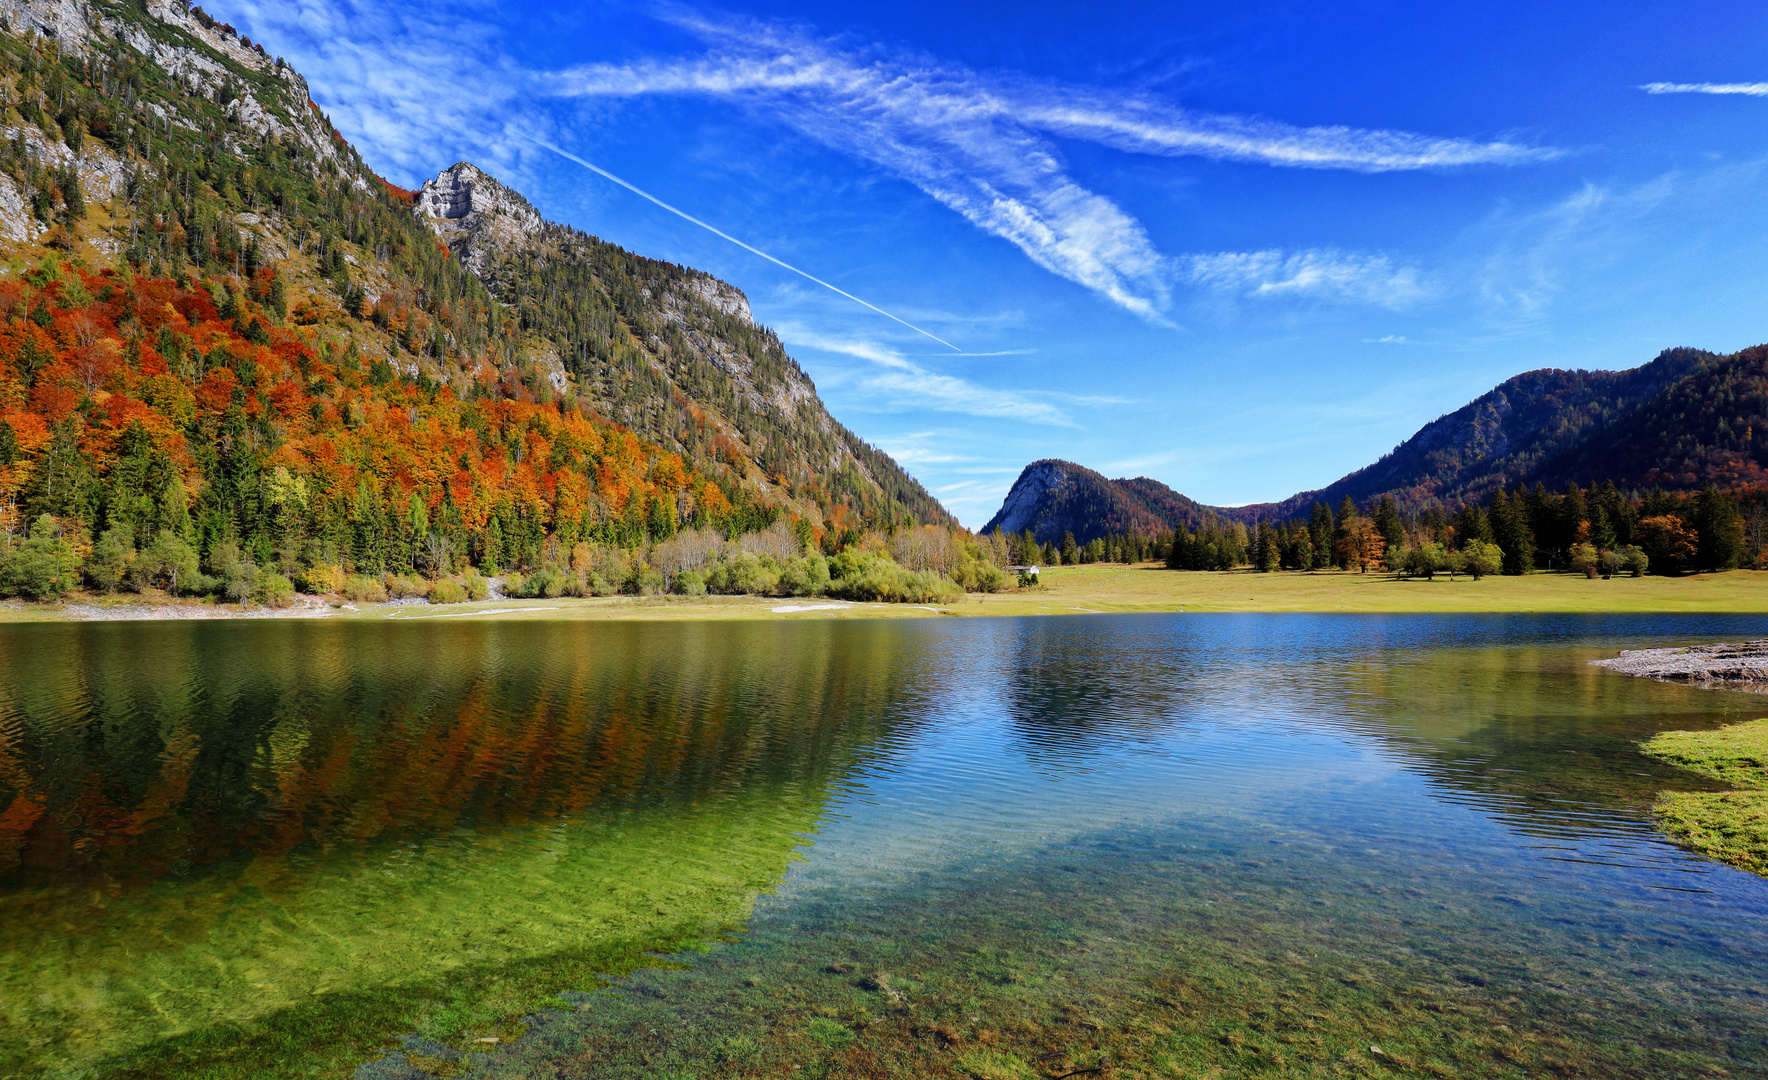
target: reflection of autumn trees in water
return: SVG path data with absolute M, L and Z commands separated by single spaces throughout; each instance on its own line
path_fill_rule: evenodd
M 758 781 L 794 780 L 822 787 L 855 748 L 874 741 L 905 687 L 893 655 L 908 636 L 869 628 L 498 624 L 406 626 L 181 624 L 177 626 L 20 627 L 0 634 L 0 784 L 0 878 L 16 884 L 93 878 L 142 883 L 230 859 L 265 858 L 445 835 L 462 826 L 515 826 L 590 811 L 717 799 Z M 832 648 L 837 634 L 870 636 L 863 648 Z M 782 631 L 793 636 L 790 649 L 774 648 Z

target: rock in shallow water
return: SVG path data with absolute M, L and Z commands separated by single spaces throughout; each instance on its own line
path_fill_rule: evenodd
M 1768 639 L 1749 642 L 1623 651 L 1618 657 L 1590 662 L 1596 665 L 1631 675 L 1680 682 L 1721 684 L 1731 688 L 1768 690 Z

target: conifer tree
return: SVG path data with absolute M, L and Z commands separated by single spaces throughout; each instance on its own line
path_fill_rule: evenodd
M 1475 503 L 1465 503 L 1456 518 L 1455 527 L 1455 539 L 1457 548 L 1464 549 L 1471 541 L 1493 542 L 1492 526 L 1486 512 Z
M 1333 522 L 1331 512 L 1324 502 L 1317 501 L 1313 503 L 1308 529 L 1310 544 L 1310 564 L 1308 568 L 1315 569 L 1324 569 L 1331 564 L 1331 557 L 1333 534 Z
M 1722 570 L 1736 568 L 1743 551 L 1744 531 L 1743 522 L 1731 497 L 1709 483 L 1703 487 L 1696 497 L 1690 523 L 1694 527 L 1697 538 L 1696 568 L 1700 570 Z
M 1559 508 L 1561 534 L 1567 544 L 1574 544 L 1588 539 L 1588 534 L 1594 531 L 1590 522 L 1590 506 L 1583 492 L 1576 483 L 1570 483 L 1560 503 Z
M 1391 497 L 1384 495 L 1381 500 L 1373 519 L 1374 527 L 1388 548 L 1397 548 L 1402 545 L 1404 538 L 1404 528 L 1399 512 Z
M 1360 558 L 1360 542 L 1353 541 L 1352 528 L 1359 515 L 1354 501 L 1347 495 L 1342 499 L 1336 515 L 1331 549 L 1335 563 L 1340 569 L 1349 570 Z
M 1519 489 L 1514 497 L 1507 497 L 1500 488 L 1493 496 L 1490 518 L 1495 541 L 1503 552 L 1502 573 L 1509 575 L 1520 575 L 1533 571 L 1534 537 L 1525 517 L 1527 495 Z
M 1266 521 L 1261 520 L 1257 526 L 1255 545 L 1256 565 L 1261 572 L 1270 572 L 1278 569 L 1280 562 L 1280 554 L 1277 531 Z

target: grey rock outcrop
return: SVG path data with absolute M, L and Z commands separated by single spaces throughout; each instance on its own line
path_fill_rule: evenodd
M 1768 639 L 1744 642 L 1675 648 L 1664 648 L 1623 651 L 1618 657 L 1590 662 L 1594 666 L 1604 667 L 1625 674 L 1661 680 L 1768 692 Z
M 526 199 L 469 162 L 459 162 L 424 183 L 416 197 L 413 209 L 464 264 L 483 276 L 486 262 L 501 253 L 511 252 L 540 237 L 547 223 Z
M 308 83 L 295 70 L 251 46 L 224 24 L 205 25 L 182 0 L 138 0 L 150 18 L 147 22 L 83 0 L 0 0 L 0 17 L 13 31 L 30 34 L 68 55 L 86 55 L 111 48 L 110 42 L 122 41 L 189 88 L 217 101 L 224 90 L 231 96 L 226 107 L 233 121 L 259 134 L 299 143 L 319 159 L 332 159 L 339 152 L 328 125 L 312 106 Z M 124 100 L 124 107 L 141 107 L 142 117 L 190 129 L 190 120 L 158 107 Z M 228 65 L 273 78 L 281 85 L 261 98 L 257 89 L 228 69 Z M 230 150 L 239 150 L 236 140 L 230 139 Z
M 1007 495 L 1001 508 L 984 531 L 999 527 L 1003 532 L 1017 534 L 1029 528 L 1044 506 L 1047 493 L 1064 487 L 1070 477 L 1060 462 L 1038 462 L 1024 470 Z

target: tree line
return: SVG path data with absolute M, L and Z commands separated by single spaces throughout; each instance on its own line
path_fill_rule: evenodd
M 1695 492 L 1648 491 L 1625 496 L 1612 481 L 1586 487 L 1571 483 L 1560 493 L 1541 485 L 1496 491 L 1485 504 L 1470 501 L 1452 509 L 1433 504 L 1408 515 L 1387 496 L 1361 507 L 1347 495 L 1335 509 L 1317 501 L 1306 518 L 1249 525 L 1236 522 L 1161 532 L 1113 534 L 1078 544 L 1071 530 L 1059 542 L 1039 543 L 1031 533 L 998 537 L 1012 563 L 1047 566 L 1160 561 L 1173 570 L 1224 570 L 1246 567 L 1267 571 L 1336 569 L 1430 577 L 1439 572 L 1520 575 L 1543 569 L 1603 574 L 1681 574 L 1768 564 L 1768 493 L 1732 494 L 1709 484 Z
M 758 578 L 718 574 L 741 559 L 709 556 L 692 569 L 712 591 L 772 591 L 789 581 L 793 559 L 826 560 L 799 591 L 832 591 L 888 599 L 948 595 L 952 589 L 1000 587 L 992 553 L 941 527 L 899 526 L 854 534 L 825 528 L 760 497 L 737 470 L 717 463 L 699 469 L 622 427 L 562 400 L 521 400 L 472 383 L 467 395 L 359 353 L 354 342 L 280 324 L 273 306 L 278 274 L 172 278 L 83 269 L 50 256 L 0 290 L 0 594 L 50 599 L 81 585 L 280 602 L 296 587 L 360 596 L 428 594 L 434 582 L 448 580 L 442 596 L 483 591 L 476 578 L 516 570 L 520 586 L 592 593 L 661 591 L 675 584 L 646 560 L 684 530 L 732 541 L 778 526 L 789 531 L 795 549 Z M 869 558 L 851 579 L 838 559 L 849 548 Z M 924 539 L 894 550 L 893 538 Z

